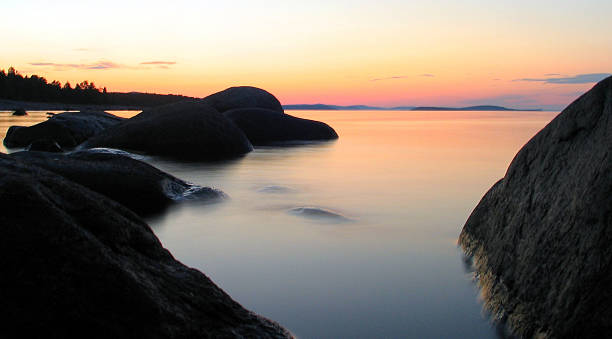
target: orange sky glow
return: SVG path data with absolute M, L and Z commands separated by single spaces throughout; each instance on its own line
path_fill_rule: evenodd
M 345 105 L 362 104 L 385 106 L 444 105 L 459 106 L 494 104 L 514 107 L 558 109 L 566 105 L 612 71 L 612 24 L 607 14 L 612 12 L 612 3 L 608 1 L 542 1 L 535 4 L 529 1 L 501 1 L 494 4 L 478 0 L 469 0 L 459 3 L 448 0 L 415 2 L 393 1 L 266 1 L 259 3 L 236 1 L 226 4 L 186 1 L 121 2 L 112 0 L 96 5 L 74 1 L 51 5 L 41 1 L 10 1 L 6 5 L 7 19 L 0 21 L 0 30 L 11 33 L 4 38 L 4 49 L 0 56 L 0 68 L 14 67 L 23 74 L 37 74 L 52 80 L 76 82 L 87 80 L 114 91 L 133 91 L 180 94 L 201 97 L 230 86 L 249 85 L 261 87 L 275 94 L 283 104 L 320 103 Z

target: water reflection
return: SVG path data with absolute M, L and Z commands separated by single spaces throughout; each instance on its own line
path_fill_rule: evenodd
M 555 116 L 553 112 L 469 112 L 297 111 L 290 114 L 305 118 L 325 121 L 336 129 L 340 137 L 337 141 L 288 147 L 270 146 L 257 148 L 242 158 L 209 163 L 181 162 L 146 156 L 146 161 L 187 181 L 220 189 L 229 195 L 229 200 L 212 205 L 190 202 L 172 207 L 163 214 L 147 219 L 164 245 L 182 262 L 201 270 L 245 307 L 278 321 L 302 338 L 375 337 L 450 338 L 488 338 L 504 335 L 481 314 L 477 290 L 456 246 L 456 240 L 465 220 L 487 189 L 502 176 L 514 155 L 526 141 Z M 335 224 L 316 222 L 286 212 L 297 207 L 314 207 L 339 214 L 354 220 L 348 223 Z
M 198 165 L 153 161 L 158 166 L 197 184 L 218 187 L 230 195 L 231 200 L 207 210 L 185 208 L 165 220 L 158 235 L 177 257 L 205 272 L 245 306 L 280 322 L 302 338 L 366 337 L 434 337 L 477 338 L 496 337 L 500 333 L 482 314 L 475 286 L 463 267 L 456 240 L 463 223 L 484 192 L 499 178 L 518 149 L 553 117 L 555 113 L 425 112 L 378 112 L 291 112 L 301 117 L 325 121 L 335 128 L 341 138 L 335 142 L 294 147 L 261 147 L 235 162 Z M 355 220 L 341 225 L 317 222 L 286 213 L 292 208 L 310 206 L 339 212 Z M 271 187 L 291 187 L 291 193 L 261 193 L 258 188 Z

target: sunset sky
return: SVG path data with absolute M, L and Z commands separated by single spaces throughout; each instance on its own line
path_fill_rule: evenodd
M 159 1 L 4 1 L 0 29 L 3 33 L 0 68 L 14 67 L 23 74 L 38 74 L 50 80 L 77 82 L 89 80 L 112 91 L 136 91 L 204 96 L 230 86 L 251 85 L 264 88 L 276 95 L 284 103 L 367 104 L 385 106 L 414 105 L 442 105 L 463 106 L 479 104 L 495 104 L 515 107 L 559 109 L 563 107 L 612 71 L 612 0 L 574 1 L 496 1 L 472 0 L 390 1 L 332 1 Z

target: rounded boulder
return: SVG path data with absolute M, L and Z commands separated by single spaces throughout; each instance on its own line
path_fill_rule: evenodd
M 247 136 L 250 141 L 253 145 L 261 145 L 292 141 L 303 141 L 326 140 L 338 139 L 338 135 L 333 128 L 322 122 L 300 118 L 270 110 L 257 108 L 245 108 L 226 111 L 225 116 L 240 128 Z
M 196 101 L 187 101 L 160 106 L 145 110 L 132 118 L 125 121 L 86 141 L 81 148 L 105 147 L 114 148 L 140 153 L 178 158 L 198 160 L 211 160 L 236 157 L 252 151 L 252 146 L 242 131 L 215 109 L 207 104 Z
M 222 113 L 234 109 L 252 107 L 266 109 L 283 113 L 284 111 L 280 102 L 274 95 L 262 89 L 249 86 L 238 86 L 236 87 L 232 87 L 213 94 L 203 99 L 203 101 L 212 106 L 220 112 Z
M 97 134 L 109 127 L 119 123 L 124 119 L 105 112 L 97 111 L 83 111 L 81 112 L 68 112 L 51 115 L 49 119 L 35 125 L 27 127 L 15 126 L 11 126 L 4 140 L 4 145 L 9 148 L 24 147 L 28 146 L 34 141 L 40 139 L 50 139 L 54 140 L 63 148 L 70 148 L 74 147 L 92 136 Z

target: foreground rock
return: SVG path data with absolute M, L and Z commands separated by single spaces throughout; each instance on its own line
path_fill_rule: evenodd
M 212 201 L 223 198 L 224 194 L 220 191 L 187 183 L 148 164 L 122 155 L 104 153 L 84 152 L 78 152 L 66 155 L 32 151 L 12 153 L 10 156 L 32 165 L 40 167 L 60 175 L 108 197 L 118 202 L 140 214 L 146 214 L 159 212 L 172 203 L 182 200 L 207 200 Z
M 102 147 L 115 148 L 147 154 L 198 160 L 210 160 L 236 157 L 252 151 L 252 146 L 243 132 L 216 110 L 205 103 L 193 101 L 186 101 L 157 107 L 145 110 L 134 117 L 86 141 L 82 146 L 83 148 Z
M 236 109 L 225 112 L 224 115 L 240 128 L 246 135 L 253 145 L 263 145 L 291 141 L 329 140 L 338 138 L 337 133 L 328 125 L 322 122 L 299 118 L 286 114 L 271 110 L 256 108 L 244 108 L 240 109 Z
M 21 147 L 25 147 L 37 140 L 45 139 L 54 140 L 61 148 L 72 148 L 89 138 L 99 133 L 109 127 L 117 124 L 125 119 L 104 112 L 94 111 L 84 111 L 80 112 L 68 112 L 52 115 L 48 120 L 29 127 L 17 126 L 10 127 L 4 140 L 4 145 L 10 148 Z
M 266 109 L 282 113 L 284 112 L 281 104 L 275 96 L 264 90 L 255 87 L 245 86 L 241 86 L 239 87 L 232 87 L 204 98 L 203 101 L 210 105 L 222 113 L 233 109 L 246 108 L 257 108 Z
M 490 189 L 472 213 L 462 231 L 459 242 L 468 254 L 473 256 L 480 282 L 487 300 L 487 305 L 499 318 L 507 318 L 508 324 L 518 334 L 524 337 L 579 338 L 612 336 L 612 206 L 612 78 L 607 78 L 573 103 L 523 147 L 512 162 L 504 178 Z
M 170 338 L 249 337 L 283 338 L 291 335 L 277 324 L 246 310 L 233 300 L 202 273 L 181 264 L 163 247 L 147 225 L 126 208 L 80 185 L 71 182 L 55 174 L 0 154 L 0 203 L 3 207 L 0 226 L 0 296 L 2 303 L 0 310 L 0 332 L 3 338 L 31 338 L 35 337 L 56 338 Z

